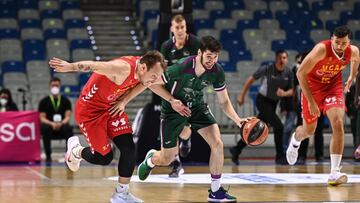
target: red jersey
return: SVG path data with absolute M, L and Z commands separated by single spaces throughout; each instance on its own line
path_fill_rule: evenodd
M 121 96 L 132 87 L 136 86 L 139 82 L 135 77 L 135 69 L 137 60 L 141 57 L 137 56 L 125 56 L 112 60 L 121 60 L 125 61 L 130 64 L 131 70 L 130 74 L 121 85 L 117 85 L 105 76 L 100 74 L 94 73 L 91 76 L 82 90 L 76 104 L 75 113 L 77 122 L 84 122 L 96 119 L 103 114 L 109 110 L 109 108 L 113 105 L 109 104 L 114 101 Z
M 307 75 L 307 79 L 309 87 L 313 95 L 324 92 L 333 91 L 338 91 L 342 92 L 343 87 L 342 84 L 342 78 L 341 71 L 346 68 L 346 66 L 350 61 L 352 52 L 350 45 L 346 48 L 342 57 L 338 57 L 338 56 L 333 49 L 331 45 L 331 40 L 326 40 L 321 42 L 325 45 L 326 49 L 326 54 L 325 58 L 319 61 L 314 67 Z

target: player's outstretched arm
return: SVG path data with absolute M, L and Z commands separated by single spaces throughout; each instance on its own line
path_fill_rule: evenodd
M 170 94 L 168 90 L 166 90 L 164 86 L 159 84 L 157 84 L 149 87 L 153 92 L 161 97 L 165 100 L 169 102 L 174 110 L 180 114 L 180 115 L 188 117 L 191 116 L 191 110 L 186 106 L 179 100 L 173 97 L 174 96 Z
M 345 85 L 344 90 L 345 93 L 349 92 L 351 85 L 355 77 L 357 76 L 359 64 L 360 62 L 359 50 L 358 47 L 351 45 L 352 52 L 350 68 L 350 74 Z
M 127 69 L 129 69 L 130 65 L 124 61 L 123 60 L 103 61 L 105 62 L 99 61 L 82 61 L 70 63 L 64 60 L 54 57 L 49 61 L 49 63 L 50 67 L 54 69 L 54 71 L 59 72 L 96 72 L 96 73 L 108 76 L 119 74 L 123 72 L 128 72 Z
M 217 92 L 216 91 L 219 103 L 219 104 L 223 112 L 240 127 L 242 126 L 242 124 L 248 119 L 241 119 L 238 115 L 234 109 L 232 104 L 228 95 L 228 93 L 226 87 L 224 90 L 218 91 Z

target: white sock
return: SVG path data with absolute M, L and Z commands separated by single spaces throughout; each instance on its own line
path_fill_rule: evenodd
M 214 192 L 218 191 L 221 185 L 220 181 L 221 179 L 221 177 L 215 177 L 217 178 L 212 177 L 211 180 L 211 191 Z
M 151 157 L 146 160 L 148 161 L 146 161 L 148 166 L 152 168 L 156 167 L 155 166 L 155 164 L 153 164 L 152 159 L 152 157 Z
M 292 135 L 291 141 L 291 145 L 296 148 L 300 146 L 301 142 L 302 141 L 297 141 L 295 138 L 295 133 L 293 137 Z
M 129 184 L 126 184 L 118 183 L 116 187 L 116 191 L 119 193 L 121 193 L 128 190 L 129 188 Z
M 331 162 L 331 173 L 335 172 L 340 171 L 340 164 L 342 159 L 342 155 L 340 154 L 330 154 Z

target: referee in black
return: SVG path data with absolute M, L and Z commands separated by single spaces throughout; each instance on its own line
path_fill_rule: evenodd
M 281 97 L 289 97 L 293 95 L 293 76 L 291 70 L 286 66 L 288 62 L 288 53 L 284 50 L 277 50 L 275 56 L 275 63 L 260 67 L 253 75 L 249 76 L 242 91 L 239 95 L 237 99 L 240 106 L 244 103 L 245 96 L 249 88 L 255 80 L 261 79 L 261 83 L 259 89 L 256 99 L 256 106 L 259 112 L 257 117 L 273 127 L 276 150 L 275 164 L 287 165 L 287 163 L 283 147 L 283 129 L 284 127 L 280 119 L 276 114 L 276 108 Z M 232 161 L 237 165 L 239 164 L 238 157 L 243 149 L 247 146 L 241 139 L 235 147 L 231 148 L 230 151 L 232 155 Z

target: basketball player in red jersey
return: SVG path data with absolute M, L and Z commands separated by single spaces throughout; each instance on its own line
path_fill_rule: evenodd
M 344 113 L 345 103 L 343 93 L 342 77 L 341 72 L 351 62 L 350 66 L 351 70 L 343 91 L 348 92 L 353 80 L 356 76 L 359 63 L 359 50 L 356 46 L 350 45 L 350 30 L 345 26 L 340 26 L 335 29 L 330 40 L 326 40 L 317 44 L 305 58 L 301 64 L 299 69 L 297 75 L 302 92 L 302 107 L 303 125 L 298 127 L 292 137 L 287 150 L 287 160 L 291 166 L 295 164 L 298 156 L 298 149 L 302 140 L 307 138 L 313 135 L 317 125 L 317 120 L 320 115 L 320 111 L 327 115 L 331 124 L 333 134 L 332 135 L 330 146 L 331 170 L 328 180 L 328 184 L 334 186 L 347 182 L 347 175 L 340 172 L 340 165 L 342 157 L 344 145 Z
M 124 56 L 107 62 L 83 61 L 72 63 L 56 58 L 50 59 L 49 64 L 55 71 L 60 72 L 80 71 L 85 72 L 90 71 L 94 72 L 84 87 L 77 101 L 75 111 L 75 116 L 80 128 L 90 147 L 81 147 L 78 136 L 73 136 L 68 140 L 66 158 L 66 162 L 69 168 L 74 172 L 78 170 L 82 159 L 94 164 L 103 165 L 109 165 L 114 157 L 109 139 L 117 146 L 121 153 L 118 165 L 119 182 L 111 199 L 110 202 L 115 203 L 143 202 L 142 200 L 135 197 L 129 192 L 129 184 L 135 165 L 135 148 L 132 136 L 132 130 L 126 113 L 116 114 L 116 116 L 112 116 L 111 108 L 113 103 L 122 96 L 127 94 L 128 90 L 135 88 L 141 88 L 148 87 L 158 81 L 166 68 L 163 56 L 159 51 L 149 51 L 143 57 L 133 56 Z M 173 109 L 183 115 L 190 110 L 181 103 L 181 101 L 174 99 L 168 92 L 165 99 L 170 102 Z

